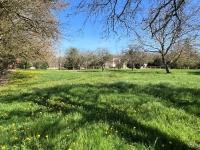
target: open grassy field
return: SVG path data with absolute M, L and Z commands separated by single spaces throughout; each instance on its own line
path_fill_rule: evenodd
M 77 71 L 52 71 L 48 70 L 44 71 L 32 70 L 22 71 L 18 70 L 14 72 L 7 86 L 0 86 L 0 149 L 15 150 L 116 150 L 200 150 L 200 70 L 172 70 L 172 74 L 166 74 L 164 70 L 143 69 L 145 70 L 108 70 L 102 72 L 99 70 Z

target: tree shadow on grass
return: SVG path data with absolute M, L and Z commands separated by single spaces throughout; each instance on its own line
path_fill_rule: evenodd
M 102 70 L 100 69 L 89 69 L 85 70 L 77 70 L 77 72 L 102 72 Z
M 183 87 L 179 88 L 173 87 L 170 85 L 166 83 L 159 83 L 161 84 L 152 85 L 150 84 L 145 87 L 144 91 L 149 95 L 153 95 L 153 96 L 161 99 L 166 101 L 166 103 L 172 102 L 171 103 L 173 104 L 170 106 L 177 108 L 185 110 L 186 112 L 191 114 L 192 115 L 200 116 L 200 112 L 199 108 L 200 104 L 200 90 L 198 89 L 194 89 Z
M 130 93 L 133 95 L 137 93 L 141 93 L 153 96 L 156 98 L 161 96 L 163 101 L 166 100 L 166 106 L 168 102 L 171 102 L 173 107 L 182 108 L 187 112 L 192 114 L 199 115 L 199 112 L 195 111 L 191 111 L 187 106 L 190 105 L 193 107 L 199 107 L 199 101 L 192 101 L 192 102 L 182 99 L 182 96 L 185 96 L 184 93 L 189 91 L 194 97 L 194 99 L 200 97 L 198 90 L 185 88 L 174 88 L 164 84 L 148 85 L 141 87 L 135 84 L 131 84 L 124 82 L 120 82 L 112 84 L 99 84 L 101 85 L 85 84 L 64 85 L 43 89 L 37 89 L 32 93 L 28 93 L 22 94 L 18 96 L 13 95 L 5 98 L 1 97 L 1 103 L 12 103 L 13 100 L 17 99 L 21 99 L 21 101 L 32 102 L 46 108 L 53 108 L 46 111 L 49 113 L 56 113 L 62 111 L 63 115 L 70 113 L 77 112 L 83 115 L 81 120 L 77 121 L 78 127 L 76 128 L 81 128 L 85 123 L 104 122 L 108 123 L 111 127 L 115 129 L 113 132 L 117 133 L 118 136 L 125 139 L 129 143 L 141 143 L 145 145 L 153 148 L 156 150 L 166 149 L 177 150 L 181 149 L 184 150 L 196 150 L 190 147 L 178 138 L 172 137 L 165 133 L 160 130 L 160 129 L 147 126 L 127 114 L 126 110 L 116 108 L 112 103 L 106 102 L 99 99 L 100 95 L 105 94 L 103 95 L 112 94 L 115 89 L 118 94 Z M 45 135 L 47 129 L 50 128 L 59 132 L 61 132 L 64 127 L 59 125 L 55 122 L 50 125 L 46 124 L 39 132 Z M 20 117 L 24 114 L 25 116 L 30 115 L 19 111 L 20 112 L 14 111 L 14 115 L 11 111 L 8 116 L 16 115 Z M 3 119 L 2 123 L 7 120 Z M 170 141 L 174 144 L 169 144 Z M 52 145 L 48 145 L 51 147 L 52 149 Z M 163 147 L 163 143 L 165 146 Z
M 117 70 L 117 69 L 113 70 L 108 70 L 111 72 L 118 72 L 116 73 L 120 72 L 119 73 L 121 72 L 131 74 L 166 74 L 166 71 L 163 69 L 161 69 L 157 70 L 159 69 L 154 70 L 144 69 L 134 69 L 133 71 L 130 69 L 125 70 L 121 69 Z
M 191 114 L 192 115 L 200 116 L 200 112 L 199 108 L 200 104 L 200 89 L 195 89 L 183 87 L 179 87 L 179 88 L 173 86 L 167 83 L 152 84 L 148 84 L 142 87 L 137 85 L 124 82 L 116 82 L 118 83 L 110 84 L 105 84 L 101 85 L 102 89 L 104 87 L 106 87 L 113 90 L 115 89 L 120 93 L 127 93 L 127 94 L 131 92 L 132 94 L 136 94 L 141 93 L 149 95 L 159 99 L 167 106 L 172 106 L 172 107 L 185 110 L 186 112 Z
M 192 71 L 194 72 L 190 71 L 192 72 L 188 72 L 188 74 L 195 75 L 200 75 L 200 71 Z

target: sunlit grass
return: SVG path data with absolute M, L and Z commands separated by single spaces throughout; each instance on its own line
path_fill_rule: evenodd
M 189 149 L 194 150 L 200 149 L 200 109 L 200 89 L 199 85 L 200 81 L 200 76 L 197 70 L 173 70 L 171 74 L 165 74 L 165 70 L 157 70 L 146 69 L 142 70 L 136 70 L 133 72 L 129 70 L 106 70 L 105 72 L 89 70 L 90 71 L 40 71 L 34 70 L 22 71 L 18 70 L 14 72 L 8 86 L 0 88 L 0 149 L 47 149 L 96 150 L 112 150 L 117 149 L 126 150 L 140 149 L 162 150 L 160 149 L 172 150 Z

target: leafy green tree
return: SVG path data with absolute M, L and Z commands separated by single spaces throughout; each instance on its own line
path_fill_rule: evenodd
M 66 54 L 65 58 L 66 56 L 66 61 L 64 65 L 65 68 L 74 70 L 75 69 L 80 69 L 81 66 L 83 62 L 83 58 L 82 60 L 83 57 L 80 53 L 80 52 L 77 48 L 71 47 L 70 48 L 66 50 Z

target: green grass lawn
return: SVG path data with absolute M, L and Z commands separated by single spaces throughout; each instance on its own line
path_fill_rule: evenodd
M 0 149 L 17 150 L 147 150 L 200 150 L 200 70 L 172 70 L 172 74 L 166 74 L 164 70 L 144 69 L 142 70 L 106 70 L 104 73 L 99 70 L 77 71 L 50 71 L 28 70 L 24 71 L 20 70 L 14 71 L 8 85 L 0 87 Z

